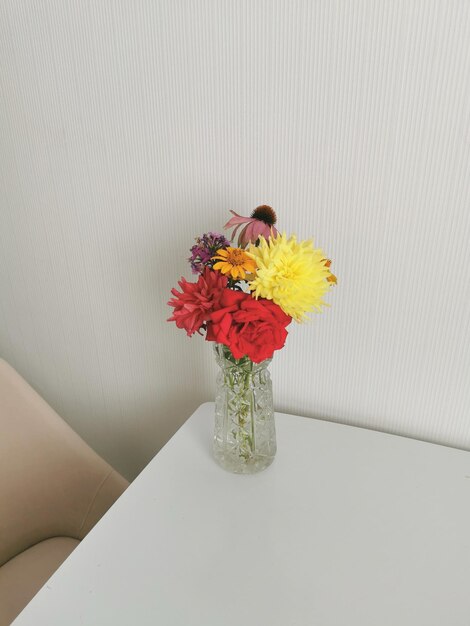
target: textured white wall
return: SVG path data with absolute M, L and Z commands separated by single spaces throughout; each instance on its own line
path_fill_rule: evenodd
M 158 0 L 65 2 L 4 0 L 0 5 L 0 293 L 0 351 L 93 447 L 131 478 L 201 402 L 213 397 L 215 369 L 210 346 L 166 323 L 168 292 L 182 273 L 191 276 L 185 261 L 196 234 L 223 227 L 230 207 L 245 215 L 259 203 L 269 203 L 278 211 L 280 226 L 304 238 L 312 235 L 333 259 L 340 284 L 329 299 L 333 306 L 307 326 L 292 328 L 286 349 L 276 355 L 272 368 L 278 409 L 470 448 L 469 346 L 470 186 L 470 2 L 437 0 L 305 1 Z

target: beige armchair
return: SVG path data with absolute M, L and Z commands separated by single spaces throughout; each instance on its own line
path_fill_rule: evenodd
M 128 483 L 86 444 L 32 388 L 4 361 L 0 359 L 0 626 L 6 626 L 12 621 L 126 488 Z

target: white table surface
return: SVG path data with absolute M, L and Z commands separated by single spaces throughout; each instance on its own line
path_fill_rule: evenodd
M 211 458 L 213 403 L 203 404 L 153 460 L 14 622 L 14 626 L 158 626 L 470 626 L 470 453 L 408 439 L 312 419 L 276 414 L 278 453 L 273 465 L 262 473 L 250 476 L 227 474 Z

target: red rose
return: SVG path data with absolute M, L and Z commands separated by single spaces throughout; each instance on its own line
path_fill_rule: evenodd
M 247 356 L 253 361 L 257 363 L 272 357 L 274 351 L 283 347 L 287 336 L 286 326 L 290 323 L 292 318 L 284 313 L 278 305 L 267 299 L 255 299 L 249 294 L 242 292 L 225 289 L 219 303 L 220 308 L 212 312 L 207 327 L 206 340 L 219 342 L 229 347 L 233 355 L 237 359 Z

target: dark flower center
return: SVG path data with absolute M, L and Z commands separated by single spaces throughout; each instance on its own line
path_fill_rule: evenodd
M 273 226 L 276 222 L 277 217 L 275 212 L 270 206 L 266 205 L 259 206 L 252 212 L 251 217 L 261 221 L 270 226 Z

